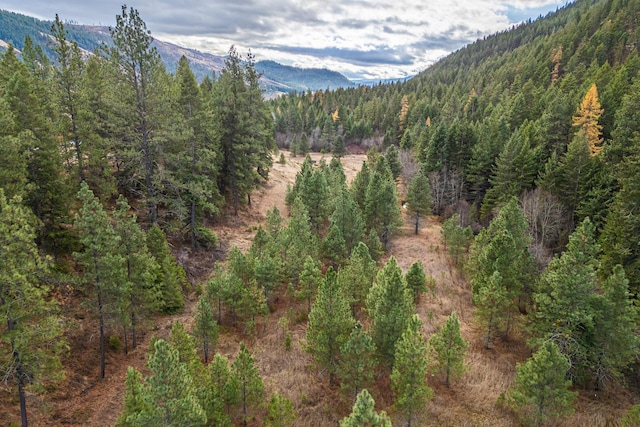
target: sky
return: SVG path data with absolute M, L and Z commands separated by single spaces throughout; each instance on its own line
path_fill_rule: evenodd
M 224 55 L 233 44 L 242 55 L 251 50 L 258 60 L 273 60 L 280 63 L 305 68 L 326 68 L 337 71 L 354 80 L 400 78 L 415 75 L 442 57 L 478 39 L 501 31 L 530 18 L 534 19 L 566 4 L 566 0 L 347 0 L 340 1 L 296 0 L 138 0 L 126 5 L 136 9 L 155 38 L 216 55 Z M 57 13 L 62 21 L 91 25 L 115 26 L 115 16 L 122 11 L 122 0 L 1 0 L 0 8 L 52 21 Z

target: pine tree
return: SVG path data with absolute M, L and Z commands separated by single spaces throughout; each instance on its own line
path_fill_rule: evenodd
M 374 171 L 366 191 L 365 202 L 365 222 L 370 230 L 375 231 L 386 249 L 392 236 L 401 224 L 401 213 L 397 197 L 395 182 L 385 175 L 390 173 L 387 166 L 382 172 Z
M 430 347 L 434 352 L 434 356 L 435 362 L 434 366 L 437 371 L 445 373 L 445 386 L 450 387 L 450 380 L 457 378 L 465 371 L 464 360 L 468 346 L 468 342 L 461 337 L 460 330 L 460 323 L 454 311 L 447 319 L 441 330 L 430 337 L 428 343 Z
M 147 245 L 147 236 L 138 224 L 134 215 L 129 215 L 130 206 L 122 194 L 117 201 L 117 209 L 113 211 L 114 230 L 119 238 L 118 252 L 124 259 L 126 270 L 126 280 L 120 287 L 119 309 L 125 333 L 125 354 L 128 348 L 128 335 L 127 331 L 130 327 L 133 348 L 137 348 L 137 334 L 138 328 L 143 322 L 149 312 L 158 310 L 161 296 L 159 291 L 154 285 L 155 273 L 159 267 L 149 251 Z
M 241 343 L 239 352 L 231 367 L 231 371 L 238 389 L 239 401 L 242 405 L 243 421 L 243 425 L 246 427 L 249 416 L 249 410 L 251 406 L 261 405 L 264 394 L 264 385 L 251 354 L 243 343 Z
M 360 242 L 353 250 L 347 264 L 338 271 L 338 280 L 341 288 L 344 293 L 349 299 L 354 311 L 358 308 L 363 306 L 377 272 L 376 267 L 376 263 L 372 258 L 367 247 L 364 243 Z
M 392 174 L 394 180 L 398 178 L 402 171 L 402 164 L 399 159 L 398 151 L 395 145 L 390 145 L 385 154 L 386 159 Z
M 411 427 L 414 417 L 418 417 L 428 401 L 433 398 L 433 390 L 426 383 L 426 376 L 428 368 L 427 345 L 422 333 L 422 324 L 418 316 L 414 315 L 408 323 L 406 328 L 396 345 L 395 358 L 391 375 L 391 386 L 396 398 L 395 405 L 406 418 L 408 427 Z
M 286 427 L 292 425 L 296 418 L 296 413 L 291 400 L 277 393 L 272 395 L 269 402 L 267 419 L 265 421 L 265 427 Z
M 158 148 L 154 136 L 154 128 L 158 125 L 157 116 L 159 108 L 157 94 L 153 90 L 159 86 L 154 83 L 155 73 L 161 68 L 161 60 L 156 48 L 151 46 L 153 39 L 144 22 L 135 8 L 128 8 L 123 4 L 121 15 L 116 15 L 116 26 L 109 29 L 113 42 L 113 46 L 109 48 L 109 58 L 120 66 L 119 70 L 123 73 L 123 81 L 132 95 L 123 106 L 129 111 L 130 117 L 134 118 L 135 146 L 131 151 L 142 156 L 140 160 L 142 169 L 140 174 L 144 179 L 145 196 L 151 223 L 156 224 L 158 220 L 157 206 L 160 194 L 157 182 Z
M 331 225 L 337 227 L 340 231 L 345 243 L 347 256 L 351 255 L 352 251 L 364 237 L 365 227 L 361 212 L 349 191 L 343 188 L 339 188 L 335 201 L 334 210 L 329 219 Z
M 598 97 L 598 92 L 595 82 L 587 92 L 573 119 L 573 126 L 579 128 L 585 135 L 588 145 L 590 154 L 593 156 L 599 153 L 603 148 L 601 145 L 603 141 L 602 136 L 602 127 L 598 122 L 603 112 Z
M 321 253 L 325 259 L 329 260 L 330 264 L 334 269 L 338 269 L 338 267 L 344 263 L 347 257 L 347 250 L 345 240 L 342 235 L 340 229 L 335 225 L 331 225 L 328 230 L 321 244 Z
M 133 422 L 134 426 L 141 425 L 190 426 L 204 426 L 207 420 L 206 415 L 195 395 L 193 380 L 186 365 L 180 361 L 180 355 L 178 351 L 163 340 L 159 339 L 154 343 L 153 350 L 149 357 L 148 366 L 152 375 L 145 381 L 152 403 L 150 414 L 142 413 L 132 419 L 140 418 L 141 423 Z
M 374 380 L 373 376 L 375 367 L 375 346 L 370 336 L 364 331 L 360 322 L 357 322 L 348 339 L 342 347 L 340 361 L 337 369 L 337 373 L 340 379 L 340 387 L 344 395 L 351 399 L 355 400 L 360 391 L 373 385 Z
M 320 367 L 327 370 L 329 374 L 329 384 L 332 386 L 340 355 L 340 349 L 347 340 L 355 322 L 352 316 L 347 299 L 343 296 L 338 284 L 336 273 L 330 268 L 327 272 L 324 280 L 319 289 L 318 294 L 311 308 L 306 334 L 307 350 L 312 356 L 316 364 Z
M 170 252 L 166 237 L 163 231 L 156 224 L 149 229 L 147 235 L 148 247 L 151 254 L 155 259 L 159 267 L 156 272 L 155 283 L 161 294 L 161 310 L 166 313 L 178 312 L 184 308 L 184 298 L 182 292 L 182 287 L 186 285 L 186 277 L 183 268 L 176 261 Z
M 460 218 L 459 214 L 454 214 L 453 216 L 443 222 L 441 232 L 448 252 L 453 259 L 456 266 L 460 265 L 461 257 L 469 248 L 469 246 L 473 240 L 473 232 L 470 226 L 463 228 L 460 223 Z
M 491 349 L 493 339 L 511 308 L 512 303 L 509 298 L 509 294 L 503 282 L 502 277 L 499 271 L 494 271 L 487 281 L 477 290 L 473 297 L 473 301 L 476 308 L 476 313 L 483 327 L 486 331 L 485 344 L 485 349 Z
M 299 289 L 296 293 L 296 297 L 306 299 L 307 303 L 308 315 L 311 311 L 311 301 L 323 279 L 322 278 L 322 274 L 316 262 L 309 256 L 307 256 L 304 262 L 303 270 L 300 275 Z
M 61 320 L 57 314 L 57 302 L 49 299 L 49 288 L 41 282 L 47 272 L 46 263 L 40 257 L 35 241 L 35 228 L 37 221 L 30 210 L 23 205 L 19 195 L 8 201 L 0 187 L 0 325 L 0 375 L 6 384 L 17 385 L 22 427 L 27 427 L 26 396 L 30 383 L 34 385 L 34 391 L 38 387 L 61 380 L 65 375 L 59 358 L 67 347 L 65 340 L 62 336 L 63 330 Z
M 82 183 L 78 196 L 82 204 L 74 225 L 80 232 L 80 241 L 83 246 L 83 252 L 74 253 L 74 257 L 79 261 L 84 271 L 84 278 L 89 289 L 95 295 L 97 306 L 97 314 L 99 319 L 100 349 L 100 375 L 103 379 L 105 375 L 105 325 L 106 319 L 113 307 L 113 303 L 123 296 L 120 285 L 126 282 L 125 260 L 118 250 L 120 239 L 115 232 L 105 211 L 100 202 L 89 188 L 86 183 Z
M 415 234 L 418 235 L 419 221 L 420 215 L 429 215 L 431 212 L 431 206 L 432 202 L 431 195 L 431 191 L 428 178 L 421 172 L 418 172 L 412 179 L 409 185 L 407 196 L 407 209 L 411 212 L 415 213 Z
M 536 426 L 541 426 L 549 420 L 568 415 L 573 412 L 572 404 L 578 394 L 570 391 L 571 381 L 566 379 L 566 375 L 569 368 L 569 362 L 562 354 L 553 342 L 547 341 L 540 348 L 530 359 L 516 367 L 517 373 L 514 386 L 509 393 L 509 399 L 512 404 L 525 419 L 531 422 Z
M 369 292 L 366 302 L 367 312 L 371 320 L 371 334 L 376 347 L 379 359 L 385 366 L 391 367 L 393 363 L 396 349 L 396 344 L 405 330 L 415 310 L 411 292 L 407 289 L 402 272 L 397 263 L 396 259 L 392 256 L 384 267 L 378 273 L 375 281 Z
M 213 311 L 209 302 L 203 297 L 200 298 L 196 307 L 194 330 L 195 337 L 201 346 L 202 351 L 204 355 L 204 363 L 208 364 L 210 351 L 214 351 L 217 344 L 219 331 L 217 322 L 216 322 Z
M 416 301 L 421 293 L 427 291 L 427 281 L 421 261 L 415 261 L 410 267 L 405 276 L 407 287 L 413 296 L 413 300 Z
M 359 393 L 353 406 L 351 414 L 340 421 L 340 427 L 360 427 L 364 426 L 379 427 L 392 427 L 391 419 L 387 415 L 385 411 L 383 411 L 379 414 L 375 412 L 375 402 L 368 390 L 364 389 Z
M 238 398 L 238 391 L 236 382 L 231 372 L 229 361 L 224 355 L 216 353 L 208 367 L 209 385 L 207 392 L 205 408 L 208 422 L 221 427 L 226 427 L 231 426 L 231 419 L 228 413 L 228 409 L 231 405 L 236 403 Z

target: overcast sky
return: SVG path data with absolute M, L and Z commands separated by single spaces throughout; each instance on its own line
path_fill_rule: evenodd
M 340 72 L 351 78 L 397 78 L 414 75 L 445 55 L 487 35 L 500 31 L 529 18 L 534 19 L 566 4 L 565 0 L 349 0 L 342 1 L 293 0 L 137 0 L 126 5 L 136 8 L 155 38 L 223 56 L 233 43 L 243 55 L 250 48 L 258 60 L 269 59 L 293 66 L 327 68 Z M 1 0 L 0 8 L 52 21 L 57 12 L 62 20 L 91 25 L 115 25 L 115 15 L 121 12 L 122 0 Z

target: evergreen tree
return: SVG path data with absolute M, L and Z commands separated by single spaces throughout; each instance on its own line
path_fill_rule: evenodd
M 469 249 L 469 246 L 473 240 L 473 232 L 470 226 L 463 228 L 460 223 L 460 218 L 459 214 L 454 214 L 453 216 L 443 222 L 441 232 L 448 252 L 453 259 L 456 266 L 460 264 L 462 255 Z
M 186 366 L 179 359 L 179 352 L 165 341 L 160 339 L 153 344 L 153 351 L 149 356 L 148 365 L 151 375 L 144 383 L 143 401 L 149 401 L 138 411 L 127 415 L 123 425 L 135 427 L 147 425 L 180 426 L 204 426 L 207 421 L 206 415 L 195 395 L 193 380 Z M 135 393 L 128 392 L 130 396 Z
M 374 380 L 373 376 L 375 367 L 374 354 L 375 356 L 375 346 L 370 336 L 364 331 L 360 322 L 357 322 L 348 339 L 342 347 L 340 361 L 337 369 L 337 373 L 340 379 L 340 386 L 344 395 L 351 399 L 355 400 L 360 391 L 373 385 Z
M 566 375 L 569 368 L 569 362 L 558 349 L 553 342 L 548 341 L 529 359 L 516 367 L 517 373 L 514 386 L 509 393 L 509 399 L 514 407 L 520 412 L 524 419 L 536 426 L 541 426 L 549 420 L 571 414 L 573 410 L 572 405 L 578 393 L 570 392 L 571 381 L 566 379 Z
M 391 237 L 401 224 L 401 214 L 398 202 L 395 182 L 386 176 L 385 170 L 389 171 L 387 166 L 382 172 L 375 171 L 372 176 L 366 191 L 365 204 L 365 222 L 370 230 L 375 231 L 386 249 Z
M 268 408 L 268 415 L 265 421 L 265 426 L 270 427 L 284 427 L 292 425 L 296 418 L 296 413 L 291 400 L 277 393 L 271 396 Z
M 345 240 L 342 235 L 340 229 L 335 225 L 331 225 L 328 230 L 321 244 L 321 252 L 324 258 L 328 260 L 333 268 L 336 269 L 343 264 L 347 257 L 347 250 Z
M 349 191 L 340 187 L 335 200 L 335 206 L 333 212 L 329 218 L 331 226 L 336 226 L 340 231 L 345 243 L 347 256 L 351 255 L 352 251 L 364 237 L 365 231 L 365 226 L 361 212 Z
M 367 191 L 371 177 L 371 173 L 368 166 L 367 162 L 365 161 L 353 180 L 350 187 L 350 191 L 353 199 L 359 207 L 361 212 L 364 218 L 366 206 L 366 197 Z
M 402 171 L 402 164 L 399 159 L 398 151 L 395 145 L 390 145 L 386 152 L 385 157 L 390 169 L 394 180 L 398 178 Z
M 239 352 L 231 367 L 231 371 L 238 390 L 239 400 L 242 406 L 243 420 L 243 425 L 246 427 L 249 416 L 249 412 L 250 406 L 257 406 L 261 404 L 264 394 L 264 385 L 251 354 L 243 343 L 241 343 Z
M 166 237 L 163 231 L 156 224 L 149 229 L 147 235 L 148 247 L 151 254 L 155 259 L 159 267 L 156 272 L 155 285 L 158 288 L 161 295 L 161 310 L 167 313 L 177 312 L 184 308 L 184 298 L 182 292 L 182 287 L 186 285 L 186 276 L 183 269 L 176 261 L 170 252 Z
M 300 275 L 300 289 L 296 292 L 296 296 L 307 300 L 308 315 L 311 311 L 311 301 L 323 279 L 322 278 L 322 274 L 315 261 L 309 256 L 307 256 L 304 262 L 303 270 Z
M 274 149 L 273 121 L 262 98 L 258 83 L 258 75 L 255 71 L 251 53 L 244 65 L 242 59 L 233 45 L 225 61 L 225 65 L 212 93 L 215 119 L 219 123 L 222 161 L 219 179 L 219 187 L 222 194 L 229 194 L 236 215 L 245 195 L 249 197 L 251 192 L 262 179 L 266 179 L 268 171 L 272 164 L 271 153 Z
M 415 311 L 411 292 L 407 289 L 402 272 L 397 263 L 396 259 L 392 256 L 384 267 L 379 271 L 367 297 L 367 312 L 371 320 L 371 335 L 376 347 L 379 359 L 385 366 L 391 367 L 393 363 L 396 349 L 396 344 L 407 327 L 408 322 Z
M 137 348 L 137 332 L 140 325 L 151 311 L 156 311 L 160 302 L 160 292 L 154 285 L 155 274 L 159 267 L 149 251 L 147 245 L 147 236 L 137 223 L 135 215 L 129 215 L 130 206 L 122 194 L 117 201 L 117 209 L 113 211 L 114 230 L 119 238 L 119 244 L 118 251 L 125 263 L 126 273 L 126 281 L 120 285 L 118 307 L 124 329 L 125 354 L 128 349 L 128 329 L 130 329 L 133 349 Z
M 76 217 L 75 226 L 80 232 L 80 241 L 83 246 L 83 251 L 73 254 L 83 269 L 84 277 L 86 284 L 95 297 L 97 305 L 97 315 L 99 320 L 100 350 L 100 377 L 105 378 L 105 323 L 108 316 L 113 309 L 113 305 L 122 295 L 121 284 L 125 283 L 126 279 L 125 260 L 118 250 L 120 240 L 113 228 L 107 215 L 100 202 L 89 188 L 86 183 L 82 183 L 81 188 L 78 195 L 82 205 Z
M 353 406 L 351 414 L 340 421 L 340 427 L 360 427 L 364 426 L 379 427 L 391 427 L 392 425 L 391 420 L 383 410 L 380 414 L 375 412 L 375 401 L 367 390 L 366 388 L 359 393 Z
M 200 298 L 196 307 L 194 331 L 195 338 L 201 346 L 202 351 L 204 355 L 204 363 L 208 364 L 210 351 L 214 351 L 217 344 L 219 331 L 217 322 L 216 322 L 213 311 L 209 302 L 203 297 Z
M 412 264 L 407 272 L 405 276 L 405 280 L 408 289 L 409 289 L 413 296 L 414 301 L 418 300 L 419 294 L 428 290 L 426 285 L 427 281 L 425 273 L 421 262 L 417 261 Z
M 174 137 L 176 147 L 168 165 L 171 169 L 175 196 L 170 195 L 169 203 L 186 227 L 187 232 L 190 237 L 192 247 L 202 244 L 211 247 L 215 246 L 215 239 L 211 232 L 204 228 L 202 224 L 204 214 L 218 214 L 223 201 L 218 190 L 217 183 L 220 159 L 218 151 L 219 142 L 213 126 L 213 119 L 203 100 L 195 77 L 186 58 L 182 56 L 179 60 L 176 75 L 178 90 L 175 126 L 177 127 Z
M 66 342 L 62 336 L 63 330 L 61 320 L 57 314 L 57 302 L 49 297 L 49 288 L 41 282 L 47 273 L 46 263 L 40 258 L 35 241 L 35 226 L 37 222 L 31 211 L 23 205 L 19 195 L 8 201 L 0 187 L 0 314 L 0 344 L 0 374 L 6 384 L 16 384 L 20 406 L 21 426 L 27 427 L 26 395 L 30 388 L 30 383 L 34 385 L 33 389 L 63 379 L 64 372 L 59 358 L 67 347 Z
M 208 372 L 209 378 L 207 391 L 205 408 L 207 416 L 207 420 L 214 425 L 224 427 L 232 426 L 231 419 L 228 412 L 229 407 L 237 402 L 238 394 L 237 383 L 231 372 L 229 361 L 224 355 L 216 353 L 208 367 Z
M 372 258 L 367 247 L 364 243 L 360 242 L 354 249 L 346 265 L 338 271 L 338 281 L 343 292 L 349 299 L 354 311 L 363 305 L 368 294 L 376 274 L 376 263 Z
M 396 398 L 395 405 L 406 418 L 408 427 L 411 427 L 414 417 L 418 417 L 428 401 L 433 398 L 433 390 L 426 385 L 426 376 L 428 368 L 427 345 L 422 333 L 422 323 L 417 315 L 413 315 L 406 328 L 396 345 L 395 358 L 391 375 L 391 386 Z
M 161 60 L 156 48 L 151 46 L 153 39 L 144 22 L 135 8 L 128 8 L 123 4 L 121 15 L 116 15 L 116 26 L 110 28 L 110 34 L 114 45 L 109 48 L 109 56 L 113 62 L 117 63 L 127 89 L 132 95 L 123 105 L 134 122 L 134 135 L 131 135 L 136 146 L 130 148 L 131 152 L 136 153 L 130 161 L 135 162 L 139 152 L 142 157 L 140 161 L 142 169 L 139 174 L 144 180 L 145 198 L 149 212 L 149 216 L 152 224 L 156 224 L 158 220 L 157 206 L 159 201 L 160 191 L 158 187 L 157 166 L 160 160 L 156 157 L 160 149 L 154 139 L 154 135 L 157 131 L 157 115 L 161 108 L 158 104 L 158 94 L 153 91 L 159 87 L 154 81 L 155 75 L 161 67 Z
M 445 386 L 450 387 L 450 380 L 459 376 L 465 371 L 464 360 L 468 346 L 467 341 L 463 339 L 460 333 L 460 323 L 454 311 L 447 319 L 440 331 L 429 338 L 428 344 L 434 352 L 435 364 L 435 370 L 445 373 Z
M 485 349 L 491 349 L 493 338 L 506 318 L 512 307 L 508 292 L 503 282 L 500 272 L 495 270 L 489 278 L 476 292 L 473 297 L 473 301 L 476 307 L 476 313 L 483 327 L 486 331 L 485 344 Z
M 420 215 L 427 215 L 431 213 L 431 206 L 432 202 L 431 197 L 431 191 L 428 178 L 421 172 L 418 172 L 412 179 L 409 185 L 407 196 L 407 209 L 411 212 L 415 212 L 415 234 L 418 234 L 419 221 Z
M 329 384 L 332 385 L 338 364 L 341 348 L 347 340 L 355 322 L 352 316 L 347 299 L 343 296 L 338 284 L 336 273 L 330 268 L 327 272 L 324 280 L 319 289 L 318 294 L 311 308 L 306 334 L 307 346 L 307 351 L 312 355 L 315 362 L 318 366 L 327 370 L 329 374 Z

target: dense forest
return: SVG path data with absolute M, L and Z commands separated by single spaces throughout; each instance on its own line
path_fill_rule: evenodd
M 167 425 L 314 425 L 298 412 L 313 396 L 294 401 L 265 383 L 254 355 L 262 324 L 285 303 L 288 312 L 277 321 L 284 352 L 301 345 L 329 393 L 340 397 L 352 411 L 334 418 L 341 426 L 429 424 L 428 402 L 434 399 L 434 380 L 451 390 L 469 370 L 467 354 L 474 344 L 462 336 L 460 314 L 452 310 L 432 334 L 424 334 L 427 318 L 419 316 L 417 306 L 442 286 L 418 261 L 403 270 L 391 249 L 405 217 L 417 235 L 429 214 L 442 220 L 442 241 L 454 270 L 465 276 L 474 308 L 475 336 L 486 353 L 505 342 L 526 347 L 527 358 L 514 366 L 513 380 L 494 405 L 513 424 L 546 425 L 571 416 L 581 395 L 589 393 L 637 393 L 639 329 L 640 257 L 640 77 L 638 0 L 579 0 L 545 17 L 476 42 L 448 56 L 407 82 L 293 94 L 265 102 L 253 58 L 231 47 L 221 74 L 197 81 L 185 57 L 172 75 L 165 69 L 137 10 L 124 7 L 110 31 L 111 43 L 97 46 L 92 54 L 80 50 L 57 15 L 46 41 L 24 40 L 20 56 L 11 46 L 0 57 L 0 212 L 0 369 L 7 396 L 14 396 L 22 425 L 27 426 L 28 395 L 48 395 L 61 382 L 70 359 L 65 300 L 71 297 L 95 318 L 100 378 L 108 377 L 105 352 L 134 350 L 159 317 L 185 311 L 189 296 L 196 296 L 190 330 L 176 321 L 166 339 L 152 337 L 145 371 L 129 368 L 118 426 Z M 250 208 L 252 192 L 267 184 L 278 147 L 305 159 L 286 195 L 287 213 L 273 207 L 255 230 L 249 250 L 224 246 L 214 231 L 218 222 Z M 204 283 L 191 283 L 168 241 L 196 252 L 216 252 L 216 261 Z M 351 152 L 368 153 L 354 179 L 348 181 L 340 158 Z M 638 425 L 640 406 L 629 406 L 612 420 L 620 425 Z M 239 343 L 231 358 L 216 349 L 223 334 L 234 334 Z M 331 160 L 315 163 L 307 154 L 313 151 L 331 154 Z M 293 332 L 302 324 L 304 339 L 294 343 Z M 44 49 L 55 52 L 51 63 Z

